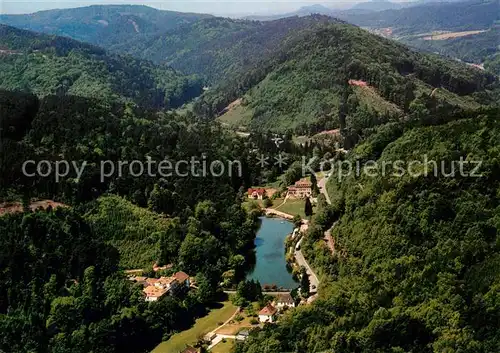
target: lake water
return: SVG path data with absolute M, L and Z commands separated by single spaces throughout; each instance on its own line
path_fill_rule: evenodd
M 254 269 L 246 278 L 251 279 L 258 280 L 261 285 L 272 284 L 289 289 L 297 288 L 298 284 L 287 270 L 285 256 L 285 246 L 284 242 L 287 235 L 293 231 L 293 223 L 279 218 L 273 218 L 261 217 L 261 226 L 258 232 L 255 240 L 256 252 L 256 264 Z

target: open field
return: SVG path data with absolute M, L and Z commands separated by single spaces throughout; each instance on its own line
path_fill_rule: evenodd
M 444 40 L 457 38 L 467 36 L 483 33 L 487 31 L 488 30 L 474 30 L 472 31 L 452 32 L 445 33 L 433 34 L 432 35 L 423 37 L 424 40 Z
M 285 203 L 280 206 L 277 204 L 279 207 L 275 207 L 276 210 L 293 215 L 293 216 L 299 214 L 302 218 L 306 218 L 304 211 L 305 205 L 305 201 L 302 199 L 288 199 Z
M 253 111 L 248 108 L 238 104 L 231 106 L 227 112 L 217 118 L 217 120 L 228 125 L 232 127 L 237 127 L 241 125 L 245 125 L 249 123 L 253 115 Z
M 219 326 L 219 323 L 227 321 L 235 312 L 238 308 L 231 303 L 232 302 L 226 301 L 227 302 L 219 303 L 222 307 L 211 310 L 207 316 L 198 319 L 193 327 L 185 331 L 183 331 L 174 335 L 167 341 L 160 343 L 151 353 L 176 353 L 181 351 L 186 348 L 186 345 L 192 345 L 196 343 L 199 337 L 201 337 L 215 329 Z

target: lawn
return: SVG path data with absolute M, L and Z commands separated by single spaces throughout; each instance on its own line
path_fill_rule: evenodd
M 210 352 L 213 353 L 230 353 L 232 348 L 234 344 L 234 341 L 229 339 L 227 339 L 226 342 L 222 342 L 222 341 L 211 349 Z
M 208 315 L 197 320 L 193 327 L 185 331 L 183 331 L 174 335 L 167 341 L 160 343 L 151 353 L 174 353 L 181 352 L 186 346 L 195 344 L 200 336 L 203 336 L 209 332 L 217 328 L 221 322 L 225 322 L 233 315 L 237 308 L 231 302 L 227 301 L 219 304 L 224 306 L 211 310 Z
M 239 321 L 233 319 L 226 325 L 220 329 L 216 331 L 217 334 L 228 335 L 235 335 L 244 329 L 247 329 L 258 326 L 258 324 L 254 325 L 251 323 L 252 319 L 258 319 L 258 317 L 254 317 L 249 315 L 256 315 L 260 309 L 259 304 L 255 302 L 252 304 L 254 308 L 250 314 L 246 308 L 243 312 L 239 313 L 243 320 Z
M 309 218 L 305 216 L 305 203 L 304 199 L 288 199 L 284 204 L 279 207 L 273 207 L 277 210 L 294 216 L 298 214 L 303 218 L 301 219 L 305 219 Z M 314 204 L 313 206 L 313 214 L 315 211 L 316 206 Z
M 293 216 L 298 214 L 299 215 L 303 218 L 307 218 L 305 216 L 304 210 L 305 206 L 305 201 L 302 199 L 288 199 L 285 204 L 281 205 L 282 206 L 275 208 L 279 211 L 293 215 Z

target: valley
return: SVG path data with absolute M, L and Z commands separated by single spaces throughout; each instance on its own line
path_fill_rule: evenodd
M 8 353 L 227 352 L 233 353 L 326 352 L 494 352 L 500 344 L 500 241 L 500 142 L 500 89 L 498 43 L 498 4 L 488 0 L 396 3 L 375 0 L 340 10 L 318 5 L 276 15 L 239 18 L 162 10 L 142 5 L 96 5 L 23 14 L 0 14 L 0 333 L 0 351 Z

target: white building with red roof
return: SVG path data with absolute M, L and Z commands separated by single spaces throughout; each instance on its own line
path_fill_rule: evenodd
M 276 321 L 276 318 L 277 310 L 273 305 L 269 304 L 268 304 L 258 313 L 259 317 L 259 321 L 263 323 L 267 322 L 272 323 Z

